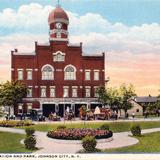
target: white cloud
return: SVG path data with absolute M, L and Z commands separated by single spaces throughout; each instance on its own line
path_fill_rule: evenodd
M 150 24 L 144 24 L 140 26 L 133 26 L 129 27 L 119 22 L 113 24 L 106 19 L 100 15 L 95 13 L 86 13 L 85 15 L 79 16 L 78 14 L 67 11 L 70 19 L 70 38 L 73 42 L 80 41 L 84 42 L 84 46 L 87 52 L 109 51 L 128 51 L 134 53 L 145 53 L 143 54 L 150 53 L 159 54 L 160 46 L 160 24 L 156 23 Z M 7 43 L 14 45 L 18 44 L 19 45 L 23 45 L 27 46 L 31 44 L 36 40 L 43 39 L 44 41 L 48 41 L 48 26 L 47 21 L 49 12 L 55 7 L 49 6 L 43 6 L 37 3 L 32 3 L 28 5 L 22 5 L 16 10 L 8 8 L 3 10 L 0 14 L 0 27 L 5 28 L 16 29 L 17 33 L 5 36 L 0 38 L 0 45 Z M 29 35 L 25 34 L 30 31 Z M 34 31 L 32 35 L 32 31 Z M 36 34 L 41 33 L 43 34 Z
M 44 6 L 44 7 L 41 5 L 36 3 L 32 3 L 28 5 L 24 5 L 20 6 L 18 10 L 14 10 L 9 8 L 4 9 L 1 13 L 0 11 L 0 27 L 11 29 L 13 28 L 17 30 L 29 30 L 27 31 L 32 30 L 36 32 L 38 30 L 43 30 L 47 29 L 48 25 L 47 20 L 49 13 L 53 8 L 52 6 Z

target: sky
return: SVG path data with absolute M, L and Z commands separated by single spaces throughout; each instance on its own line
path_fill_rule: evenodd
M 127 84 L 132 83 L 135 87 L 136 91 L 139 96 L 156 95 L 159 93 L 160 85 L 160 11 L 160 0 L 59 0 L 62 7 L 67 13 L 70 19 L 69 30 L 69 36 L 70 42 L 76 43 L 83 42 L 83 52 L 89 54 L 103 52 L 105 52 L 106 57 L 105 61 L 106 67 L 106 77 L 110 77 L 109 87 L 117 87 L 123 83 Z M 0 0 L 0 83 L 10 79 L 10 66 L 11 60 L 10 51 L 17 48 L 22 52 L 30 52 L 34 50 L 34 41 L 43 42 L 48 42 L 49 37 L 48 32 L 49 30 L 47 21 L 48 15 L 55 7 L 57 3 L 57 0 Z

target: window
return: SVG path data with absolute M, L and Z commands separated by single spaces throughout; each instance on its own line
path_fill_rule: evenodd
M 69 97 L 69 88 L 68 87 L 64 87 L 63 90 L 63 97 Z
M 23 104 L 18 104 L 18 114 L 23 114 Z
M 32 80 L 32 70 L 27 70 L 27 80 Z
M 65 71 L 65 77 L 64 75 L 66 81 L 67 80 L 76 80 L 76 70 L 74 66 L 68 65 L 70 66 L 65 67 L 64 73 Z
M 94 80 L 98 81 L 99 79 L 99 71 L 94 71 Z
M 27 113 L 31 113 L 32 107 L 32 103 L 27 103 Z
M 32 88 L 28 88 L 27 98 L 28 97 L 32 97 Z
M 18 70 L 18 80 L 23 80 L 23 70 Z
M 90 71 L 86 70 L 85 73 L 85 80 L 90 80 Z
M 46 89 L 47 88 L 43 87 L 41 89 L 41 97 L 46 97 Z
M 50 87 L 50 97 L 55 97 L 55 87 Z
M 53 80 L 54 78 L 54 71 L 53 67 L 49 65 L 44 65 L 46 66 L 42 67 L 42 80 Z
M 90 88 L 86 88 L 85 96 L 88 97 L 90 97 L 90 93 L 91 89 Z
M 61 32 L 57 32 L 57 38 L 61 38 Z
M 72 88 L 72 97 L 77 97 L 77 88 Z
M 59 53 L 55 55 L 54 56 L 53 61 L 58 62 L 63 62 L 65 60 L 65 56 L 60 53 Z

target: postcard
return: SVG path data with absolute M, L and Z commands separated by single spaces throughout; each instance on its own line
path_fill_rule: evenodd
M 0 159 L 81 159 L 128 159 L 132 160 L 137 159 L 154 160 L 160 158 L 160 76 L 159 72 L 160 64 L 160 1 L 156 0 L 54 0 L 16 0 L 12 1 L 4 0 L 0 0 Z

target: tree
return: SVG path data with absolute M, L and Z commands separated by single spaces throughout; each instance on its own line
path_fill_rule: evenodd
M 107 88 L 106 95 L 107 99 L 106 97 L 106 102 L 110 107 L 111 105 L 112 110 L 116 105 L 116 109 L 118 109 L 120 107 L 121 103 L 121 98 L 119 94 L 119 90 L 118 92 L 117 88 Z
M 101 86 L 97 88 L 96 92 L 98 96 L 98 101 L 99 101 L 103 104 L 105 104 L 107 100 L 107 96 L 105 87 L 103 86 Z
M 119 89 L 119 93 L 121 98 L 121 109 L 123 109 L 125 113 L 125 117 L 127 113 L 127 110 L 131 109 L 133 106 L 131 102 L 130 104 L 130 100 L 136 96 L 134 86 L 131 84 L 127 86 L 126 84 L 122 84 Z
M 9 114 L 10 116 L 10 111 L 11 107 L 15 107 L 18 103 L 22 101 L 22 99 L 26 97 L 28 91 L 27 88 L 22 82 L 18 81 L 12 81 L 10 82 L 8 81 L 3 84 L 0 84 L 0 106 L 5 106 L 3 107 L 9 106 Z
M 160 109 L 160 95 L 158 95 L 156 104 L 156 108 L 159 109 Z
M 107 90 L 104 88 L 106 87 L 100 86 L 97 90 L 98 97 L 99 101 L 103 103 L 104 104 L 108 104 L 112 109 L 115 105 L 118 109 L 121 103 L 121 98 L 117 89 L 115 88 L 107 88 Z

